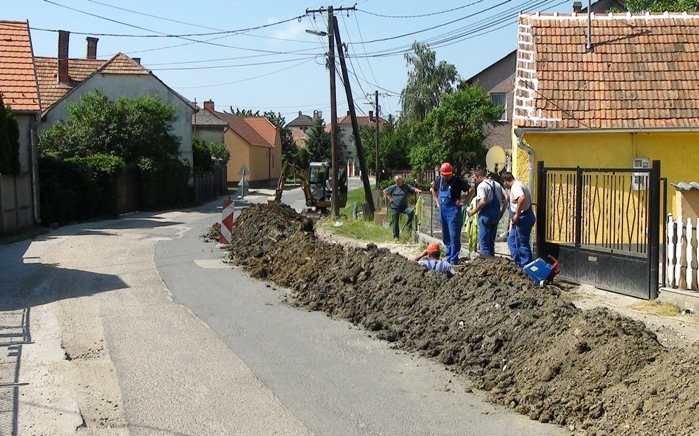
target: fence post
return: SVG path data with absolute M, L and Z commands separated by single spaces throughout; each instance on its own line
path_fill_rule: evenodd
M 546 174 L 543 161 L 539 161 L 537 169 L 537 195 L 536 202 L 537 206 L 536 233 L 536 256 L 543 259 L 544 253 L 544 246 L 546 239 L 546 228 L 548 219 L 547 214 L 547 200 L 546 195 L 547 191 L 546 186 L 547 185 Z
M 669 277 L 669 283 L 666 282 L 665 285 L 674 288 L 675 282 L 674 257 L 675 249 L 675 245 L 673 240 L 675 233 L 675 227 L 673 219 L 673 216 L 670 212 L 667 216 L 666 247 L 666 269 L 668 273 Z
M 650 246 L 649 254 L 650 268 L 649 274 L 650 286 L 650 292 L 649 299 L 656 299 L 658 296 L 659 274 L 659 255 L 660 215 L 660 178 L 661 164 L 659 160 L 653 160 L 649 176 L 649 230 L 648 235 Z
M 577 249 L 581 246 L 582 224 L 583 179 L 583 173 L 581 168 L 577 166 L 576 171 L 576 179 L 575 186 L 576 190 L 575 195 L 575 213 L 574 236 L 574 243 Z

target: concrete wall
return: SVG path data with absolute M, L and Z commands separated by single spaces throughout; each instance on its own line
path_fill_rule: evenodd
M 196 129 L 194 133 L 195 137 L 203 141 L 208 142 L 218 143 L 220 144 L 224 143 L 224 131 L 222 127 L 196 126 Z
M 228 164 L 227 177 L 228 182 L 238 183 L 242 177 L 238 173 L 244 163 L 248 170 L 247 180 L 254 186 L 261 186 L 276 185 L 280 174 L 282 162 L 281 153 L 281 140 L 278 134 L 276 135 L 275 148 L 271 148 L 256 146 L 251 146 L 231 129 L 227 129 L 224 135 L 224 142 L 228 151 L 230 152 L 231 158 Z
M 12 235 L 34 226 L 31 179 L 29 173 L 24 173 L 18 176 L 0 176 L 0 237 Z
M 180 155 L 192 164 L 193 160 L 192 147 L 192 129 L 191 122 L 193 109 L 179 97 L 168 89 L 164 84 L 151 75 L 96 74 L 83 82 L 53 107 L 39 127 L 41 131 L 48 129 L 59 120 L 67 119 L 68 115 L 67 104 L 78 103 L 85 94 L 99 89 L 113 101 L 122 96 L 130 98 L 135 98 L 145 96 L 158 96 L 165 104 L 174 104 L 177 109 L 177 119 L 172 126 L 172 133 L 180 138 Z

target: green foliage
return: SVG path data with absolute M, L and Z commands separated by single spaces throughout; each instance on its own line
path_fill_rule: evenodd
M 308 158 L 310 162 L 329 161 L 331 160 L 331 144 L 330 133 L 325 131 L 325 121 L 319 117 L 314 120 L 313 126 L 308 131 L 308 137 L 306 147 Z
M 226 148 L 225 144 L 212 142 L 208 144 L 210 153 L 213 158 L 219 159 L 223 161 L 223 165 L 227 165 L 230 159 L 230 153 Z
M 93 218 L 116 216 L 118 204 L 117 191 L 117 184 L 119 176 L 125 165 L 123 159 L 115 156 L 99 154 L 88 157 L 76 157 L 68 159 L 61 159 L 52 156 L 42 157 L 39 162 L 40 176 L 41 219 L 44 225 L 50 225 L 54 223 L 65 224 L 76 221 L 82 221 Z
M 657 12 L 681 12 L 685 11 L 690 12 L 694 12 L 699 11 L 699 0 L 626 0 L 625 4 L 629 11 L 640 12 L 646 11 Z
M 120 157 L 127 163 L 135 162 L 144 157 L 155 159 L 170 159 L 178 156 L 180 143 L 180 139 L 170 132 L 172 124 L 177 118 L 175 105 L 165 105 L 158 97 L 140 97 L 133 100 L 122 96 L 115 102 L 111 101 L 102 92 L 96 91 L 85 95 L 79 102 L 68 106 L 69 115 L 67 119 L 57 123 L 49 130 L 41 134 L 39 145 L 40 156 L 52 155 L 63 158 L 77 157 L 86 157 L 96 154 L 107 154 Z
M 418 139 L 418 145 L 412 148 L 410 154 L 411 163 L 415 168 L 424 169 L 434 168 L 444 161 L 449 161 L 455 169 L 456 174 L 461 174 L 478 166 L 483 165 L 486 151 L 482 145 L 484 137 L 483 129 L 485 125 L 497 122 L 503 108 L 493 105 L 486 91 L 478 86 L 463 84 L 458 91 L 452 94 L 445 95 L 440 106 L 429 113 L 423 122 L 413 125 L 413 136 Z
M 138 163 L 140 178 L 140 185 L 141 205 L 144 210 L 161 210 L 167 208 L 185 207 L 191 204 L 191 197 L 188 185 L 190 170 L 189 165 L 186 160 L 170 159 L 157 161 L 150 158 L 141 158 Z
M 0 95 L 0 174 L 7 175 L 19 175 L 21 168 L 19 158 L 19 129 L 18 124 L 10 108 L 5 106 Z
M 204 141 L 195 137 L 192 142 L 193 152 L 193 172 L 211 172 L 213 168 L 213 164 L 211 158 L 211 150 L 208 144 Z
M 406 63 L 409 68 L 406 86 L 401 94 L 402 118 L 413 121 L 422 121 L 431 110 L 438 107 L 443 96 L 452 92 L 458 78 L 458 74 L 454 65 L 443 61 L 436 63 L 436 56 L 434 51 L 426 44 L 414 42 L 411 51 L 405 54 Z
M 388 118 L 382 125 L 379 134 L 379 145 L 380 163 L 382 169 L 406 169 L 410 168 L 409 152 L 410 148 L 410 141 L 407 121 L 399 123 L 391 114 Z M 376 152 L 375 147 L 376 139 L 374 126 L 365 125 L 360 127 L 360 134 L 368 168 L 371 173 L 375 173 L 375 158 Z

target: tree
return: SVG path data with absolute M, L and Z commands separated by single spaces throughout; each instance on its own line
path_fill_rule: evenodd
M 427 44 L 415 42 L 412 47 L 412 51 L 405 55 L 406 63 L 409 68 L 407 83 L 401 94 L 401 102 L 402 110 L 401 117 L 409 120 L 422 121 L 431 110 L 439 106 L 443 95 L 451 93 L 458 78 L 458 74 L 454 65 L 441 60 L 437 65 L 435 52 L 429 49 Z
M 68 106 L 69 115 L 67 119 L 60 121 L 40 136 L 39 149 L 41 155 L 52 155 L 60 158 L 79 157 L 87 157 L 97 154 L 106 154 L 120 157 L 127 163 L 135 162 L 142 158 L 149 158 L 157 161 L 179 157 L 180 138 L 171 133 L 172 124 L 177 118 L 175 106 L 166 104 L 158 97 L 141 97 L 133 99 L 120 96 L 115 103 L 102 93 L 97 91 L 85 95 L 79 102 Z
M 20 146 L 19 139 L 19 129 L 18 124 L 10 108 L 5 106 L 0 94 L 0 174 L 7 175 L 18 175 L 20 172 L 19 150 Z
M 626 0 L 625 4 L 629 11 L 640 12 L 644 11 L 659 12 L 669 11 L 667 12 L 699 11 L 699 0 Z
M 317 117 L 314 121 L 312 126 L 308 131 L 308 137 L 306 145 L 307 154 L 309 162 L 330 161 L 332 157 L 330 133 L 325 131 L 325 122 L 321 117 Z
M 399 169 L 406 169 L 410 168 L 409 152 L 409 133 L 405 127 L 407 123 L 399 123 L 397 119 L 390 114 L 387 120 L 382 124 L 379 134 L 379 145 L 380 163 L 382 168 Z M 376 130 L 374 125 L 362 125 L 360 129 L 361 140 L 367 166 L 371 172 L 375 172 L 375 158 Z
M 484 125 L 496 123 L 502 112 L 502 106 L 494 106 L 487 92 L 481 87 L 474 85 L 462 84 L 459 90 L 452 94 L 445 95 L 440 106 L 429 113 L 423 122 L 414 126 L 413 134 L 418 141 L 416 146 L 411 149 L 410 158 L 412 165 L 417 168 L 424 169 L 434 168 L 444 161 L 450 161 L 457 174 L 483 164 L 486 151 L 482 145 L 484 137 Z

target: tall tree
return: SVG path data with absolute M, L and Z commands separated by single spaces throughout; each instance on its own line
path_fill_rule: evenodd
M 397 119 L 390 114 L 385 122 L 381 125 L 379 136 L 379 151 L 381 167 L 392 169 L 406 169 L 410 168 L 409 152 L 409 133 L 405 127 L 407 123 L 399 123 Z M 375 170 L 376 142 L 376 130 L 374 125 L 364 125 L 360 127 L 361 139 L 367 166 L 372 173 Z
M 502 112 L 502 106 L 494 106 L 487 92 L 479 86 L 475 85 L 462 84 L 455 93 L 444 96 L 440 106 L 429 113 L 423 122 L 414 126 L 413 133 L 418 140 L 417 145 L 412 148 L 410 154 L 410 159 L 413 166 L 422 169 L 434 168 L 444 161 L 449 161 L 459 174 L 478 166 L 483 165 L 486 151 L 483 146 L 484 132 L 483 126 L 497 122 Z
M 452 92 L 458 76 L 455 66 L 444 61 L 436 62 L 436 53 L 426 44 L 414 42 L 411 51 L 404 56 L 409 69 L 406 86 L 401 94 L 402 117 L 411 120 L 422 121 L 431 110 L 439 106 L 442 96 Z
M 667 12 L 699 11 L 699 0 L 626 0 L 625 4 L 629 11 L 640 12 L 645 11 L 656 12 L 660 12 L 669 11 Z
M 330 133 L 325 131 L 325 122 L 320 116 L 314 120 L 313 125 L 308 131 L 308 137 L 306 145 L 307 154 L 309 162 L 326 161 L 330 161 L 332 156 L 331 153 L 331 142 Z

